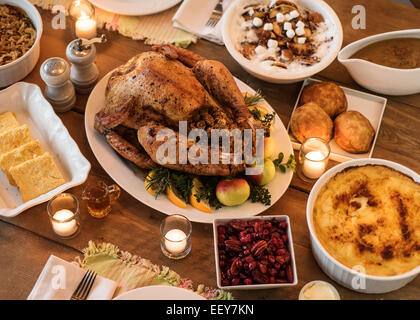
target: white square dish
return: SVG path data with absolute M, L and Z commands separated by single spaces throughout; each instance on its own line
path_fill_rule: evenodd
M 345 151 L 332 139 L 329 144 L 330 144 L 331 152 L 330 159 L 340 162 L 342 162 L 354 159 L 371 158 L 375 145 L 386 104 L 388 99 L 382 97 L 370 94 L 340 86 L 343 90 L 348 101 L 348 106 L 347 110 L 354 110 L 359 112 L 367 118 L 370 122 L 375 131 L 375 136 L 371 145 L 369 152 L 360 154 L 353 154 Z M 314 82 L 320 82 L 320 80 L 309 78 L 304 81 L 300 91 L 295 105 L 292 114 L 300 104 L 300 100 L 303 89 L 308 85 Z M 296 151 L 300 149 L 301 143 L 292 135 L 290 128 L 290 120 L 287 129 L 293 147 Z
M 242 218 L 238 218 L 234 220 L 248 221 L 257 220 L 270 220 L 275 219 L 279 221 L 285 221 L 287 225 L 288 248 L 290 253 L 291 261 L 291 265 L 293 273 L 293 283 L 286 283 L 254 284 L 246 285 L 244 284 L 232 286 L 223 286 L 221 272 L 219 264 L 219 253 L 218 240 L 217 227 L 220 225 L 224 225 L 235 219 L 213 219 L 213 228 L 214 246 L 215 258 L 216 270 L 217 284 L 220 289 L 231 290 L 245 290 L 266 289 L 284 287 L 294 286 L 298 283 L 298 279 L 296 267 L 296 262 L 295 258 L 293 241 L 289 217 L 285 215 L 275 215 L 271 216 L 261 216 Z
M 20 124 L 27 124 L 34 139 L 38 139 L 41 143 L 45 151 L 49 152 L 62 173 L 65 180 L 64 184 L 36 198 L 24 203 L 23 202 L 18 188 L 10 185 L 6 175 L 3 171 L 0 171 L 0 216 L 11 217 L 15 216 L 29 208 L 47 201 L 56 195 L 68 189 L 84 183 L 86 180 L 91 166 L 87 159 L 83 156 L 74 140 L 72 138 L 60 119 L 55 113 L 52 107 L 43 96 L 39 87 L 33 84 L 20 82 L 0 92 L 0 114 L 9 111 L 14 113 L 17 119 Z

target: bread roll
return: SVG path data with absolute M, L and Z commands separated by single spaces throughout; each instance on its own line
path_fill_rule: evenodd
M 351 153 L 363 153 L 368 152 L 375 134 L 375 131 L 367 118 L 357 111 L 349 111 L 342 113 L 335 119 L 334 124 L 335 127 L 334 132 L 334 138 L 337 144 L 344 150 Z
M 305 141 L 307 139 L 312 137 L 316 137 L 321 138 L 327 141 L 327 142 L 331 140 L 333 131 L 333 122 L 324 110 L 317 105 L 316 103 L 310 102 L 296 109 L 293 114 L 291 118 L 291 130 L 294 136 L 301 142 Z

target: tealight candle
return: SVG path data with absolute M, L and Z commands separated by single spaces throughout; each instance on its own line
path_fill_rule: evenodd
M 181 215 L 172 215 L 167 217 L 162 221 L 161 227 L 161 249 L 164 255 L 172 259 L 180 259 L 186 257 L 189 253 L 191 249 L 191 235 L 192 227 L 190 221 L 185 217 Z
M 56 235 L 62 238 L 69 238 L 73 237 L 78 233 L 79 229 L 79 203 L 76 197 L 69 193 L 63 193 L 54 197 L 48 202 L 47 209 L 51 224 L 53 230 Z
M 176 254 L 180 253 L 184 251 L 187 245 L 187 241 L 186 240 L 187 236 L 186 235 L 182 230 L 176 229 L 172 229 L 165 234 L 165 246 L 168 251 L 174 254 Z
M 71 236 L 77 232 L 78 228 L 76 220 L 74 218 L 74 213 L 71 211 L 67 209 L 63 209 L 56 212 L 53 217 L 52 225 L 54 232 L 60 236 L 65 237 L 67 237 Z
M 78 38 L 91 39 L 95 37 L 96 37 L 97 33 L 97 21 L 85 15 L 82 15 L 76 22 L 76 35 Z
M 320 151 L 312 151 L 306 154 L 306 158 L 303 163 L 303 167 L 302 170 L 306 177 L 313 179 L 317 179 L 318 178 L 325 172 L 326 166 L 325 162 L 323 161 L 325 157 Z
M 300 151 L 299 158 L 300 165 L 298 169 L 298 173 L 302 179 L 317 179 L 326 171 L 330 153 L 330 148 L 328 142 L 322 139 L 318 138 L 309 138 L 302 143 Z

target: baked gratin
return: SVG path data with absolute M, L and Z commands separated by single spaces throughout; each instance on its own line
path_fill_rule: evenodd
M 37 33 L 31 20 L 22 9 L 9 5 L 0 5 L 0 67 L 16 60 L 25 54 L 32 47 L 35 42 Z
M 357 266 L 364 266 L 367 275 L 384 276 L 391 276 L 405 273 L 420 265 L 420 184 L 415 182 L 412 178 L 386 166 L 378 165 L 366 165 L 359 167 L 351 167 L 337 174 L 326 183 L 320 191 L 314 205 L 313 219 L 316 235 L 324 248 L 339 262 L 350 268 Z

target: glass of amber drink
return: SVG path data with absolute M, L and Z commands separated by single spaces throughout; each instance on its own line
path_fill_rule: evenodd
M 84 189 L 82 195 L 82 199 L 87 201 L 87 208 L 89 213 L 92 217 L 100 219 L 106 217 L 110 212 L 112 203 L 118 199 L 120 195 L 120 188 L 115 184 L 109 186 L 103 181 L 99 180 L 92 183 L 88 183 Z

